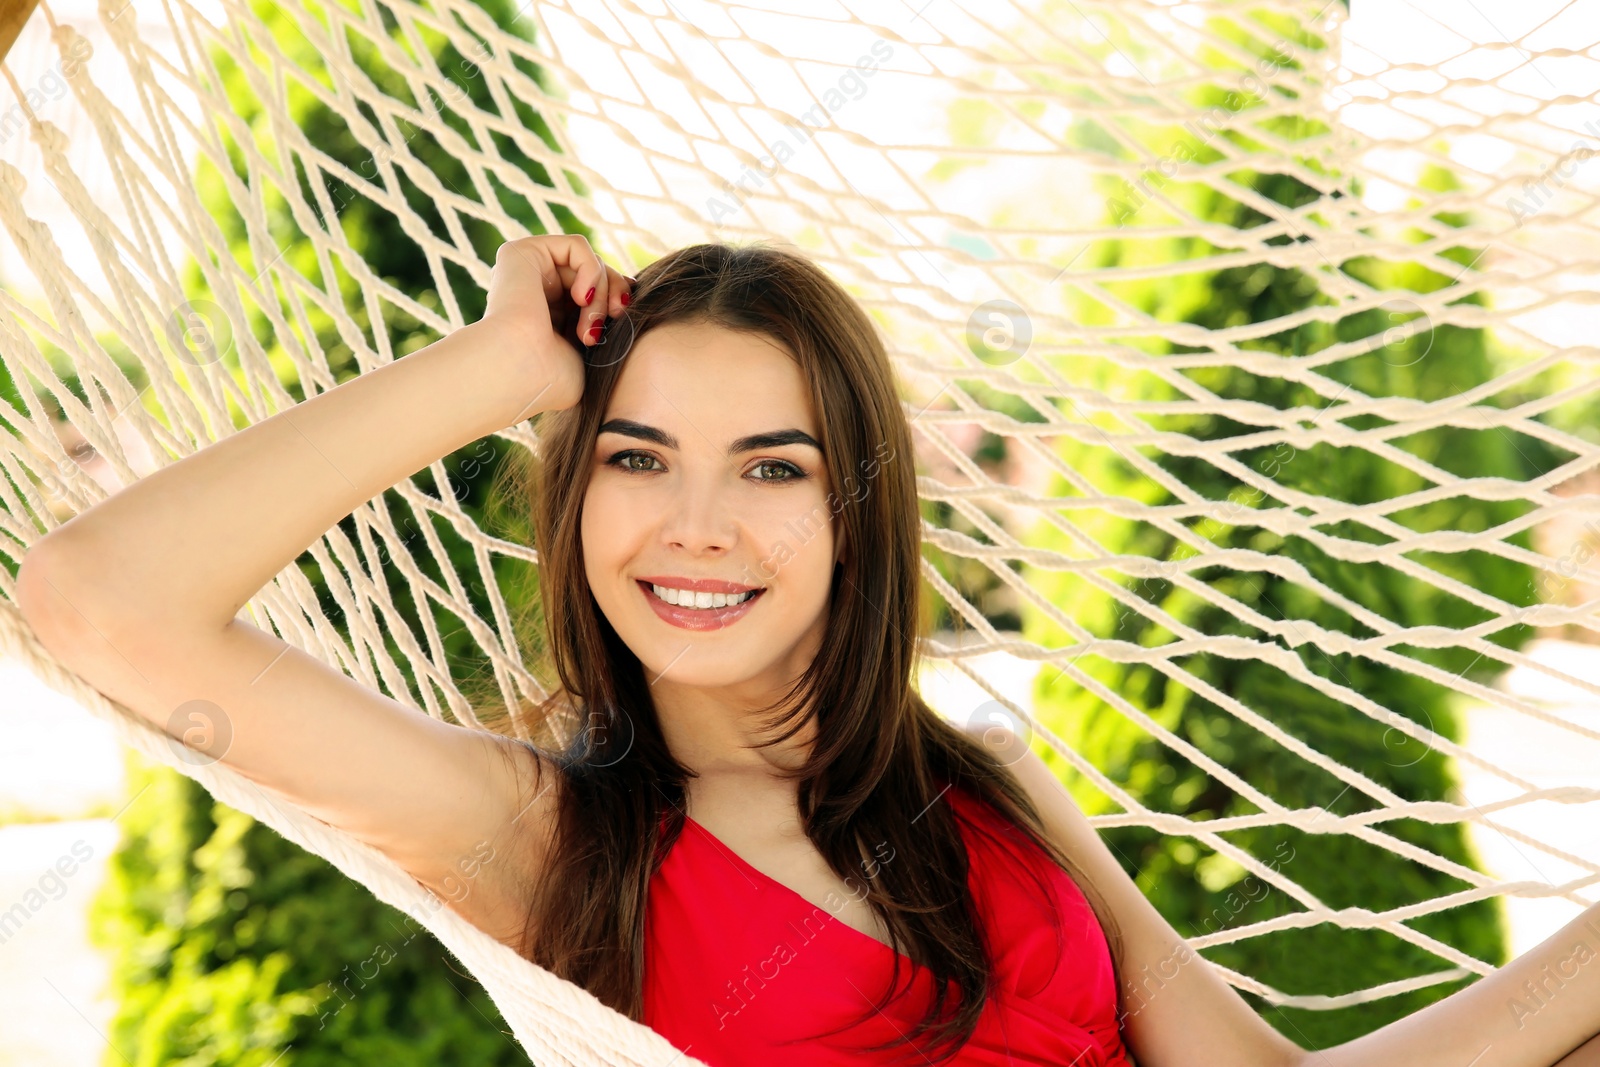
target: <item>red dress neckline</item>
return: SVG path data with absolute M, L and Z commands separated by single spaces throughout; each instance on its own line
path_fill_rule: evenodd
M 825 907 L 811 901 L 797 891 L 751 864 L 707 828 L 684 812 L 685 825 L 695 829 L 739 868 L 766 884 L 774 891 L 779 892 L 808 909 Z M 909 967 L 912 962 L 910 957 L 875 937 L 839 920 L 836 925 L 865 941 L 872 947 L 896 955 Z
M 683 828 L 648 884 L 645 923 L 643 1020 L 684 1053 L 714 1067 L 872 1067 L 918 1059 L 905 1043 L 873 1053 L 864 1050 L 909 1035 L 933 1001 L 933 974 L 884 942 L 841 921 L 782 882 L 755 867 L 685 812 Z M 969 858 L 968 884 L 993 965 L 993 991 L 972 1034 L 945 1067 L 1129 1067 L 1119 1028 L 1117 990 L 1106 937 L 1072 878 L 979 797 L 958 786 L 940 794 L 952 810 Z

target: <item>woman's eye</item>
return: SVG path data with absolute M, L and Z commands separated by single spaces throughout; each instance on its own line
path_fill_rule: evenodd
M 636 451 L 626 451 L 615 454 L 607 463 L 617 467 L 626 473 L 648 473 L 654 469 L 646 465 L 636 465 L 631 461 L 642 460 L 648 464 L 656 461 L 655 457 L 647 453 Z
M 778 461 L 762 461 L 754 470 L 758 472 L 765 469 L 771 469 L 781 472 L 781 476 L 758 477 L 757 480 L 774 482 L 795 480 L 804 477 L 804 473 L 791 464 Z

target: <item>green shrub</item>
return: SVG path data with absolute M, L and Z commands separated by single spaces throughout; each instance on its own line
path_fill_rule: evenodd
M 1206 456 L 1177 456 L 1143 445 L 1127 448 L 1203 499 L 1234 503 L 1226 518 L 1174 517 L 1162 525 L 1085 507 L 1064 512 L 1108 552 L 1176 562 L 1215 549 L 1252 549 L 1302 568 L 1344 600 L 1342 605 L 1288 574 L 1215 563 L 1186 573 L 1231 605 L 1222 607 L 1173 581 L 1173 571 L 1136 579 L 1108 569 L 1101 574 L 1174 621 L 1166 627 L 1077 573 L 1024 568 L 1026 579 L 1094 636 L 1154 648 L 1188 637 L 1232 635 L 1296 657 L 1298 668 L 1285 671 L 1258 655 L 1215 652 L 1172 656 L 1189 681 L 1153 666 L 1085 655 L 1066 673 L 1047 667 L 1040 675 L 1034 702 L 1043 722 L 1146 807 L 1201 822 L 1261 811 L 1246 795 L 1165 744 L 1114 706 L 1120 699 L 1287 809 L 1321 806 L 1340 816 L 1380 807 L 1375 791 L 1411 801 L 1450 800 L 1457 782 L 1451 761 L 1394 725 L 1408 720 L 1457 741 L 1459 726 L 1451 688 L 1373 659 L 1323 651 L 1317 628 L 1366 638 L 1375 616 L 1401 626 L 1467 627 L 1491 616 L 1463 598 L 1385 564 L 1344 562 L 1307 534 L 1279 535 L 1256 520 L 1268 509 L 1292 515 L 1292 505 L 1250 486 Z M 1336 272 L 1399 298 L 1391 308 L 1312 319 L 1239 345 L 1278 357 L 1284 370 L 1336 343 L 1377 334 L 1415 319 L 1403 297 L 1447 288 L 1453 277 L 1416 263 L 1353 259 L 1301 271 L 1263 263 L 1213 270 L 1206 260 L 1227 251 L 1199 238 L 1140 233 L 1174 221 L 1158 200 L 1108 182 L 1103 188 L 1116 238 L 1096 241 L 1078 268 L 1193 263 L 1194 269 L 1154 279 L 1104 283 L 1103 293 L 1162 323 L 1192 323 L 1211 331 L 1273 321 L 1333 301 L 1327 294 Z M 1126 870 L 1181 935 L 1195 938 L 1306 910 L 1304 905 L 1194 839 L 1122 826 L 1103 833 Z M 1450 964 L 1390 933 L 1323 924 L 1207 947 L 1205 957 L 1292 995 L 1336 995 L 1449 968 Z M 1469 883 L 1351 836 L 1272 826 L 1220 835 L 1303 887 L 1329 908 L 1391 909 L 1468 889 Z M 1441 326 L 1357 357 L 1316 366 L 1353 397 L 1453 398 L 1497 376 L 1502 358 L 1481 330 Z M 1334 447 L 1324 439 L 1305 448 L 1242 445 L 1227 455 L 1286 489 L 1360 504 L 1425 489 L 1429 480 L 1368 449 Z M 1510 432 L 1439 425 L 1390 443 L 1450 472 L 1528 480 L 1557 464 L 1547 445 Z M 1247 202 L 1248 193 L 1292 211 L 1323 195 L 1294 175 L 1238 167 L 1226 175 L 1237 197 L 1205 182 L 1149 175 L 1162 195 L 1191 217 L 1247 232 L 1274 222 Z M 1308 1049 L 1353 1039 L 1463 987 L 1460 980 L 1337 1010 L 1278 1009 L 1246 996 L 1273 1024 Z M 1280 373 L 1252 373 L 1234 361 L 1177 370 L 1202 392 L 1313 415 L 1340 402 Z M 1058 455 L 1101 494 L 1157 507 L 1181 504 L 1178 495 L 1102 442 L 1058 441 Z M 1406 925 L 1492 965 L 1507 959 L 1500 900 L 1494 898 L 1408 921 Z M 1409 560 L 1517 606 L 1533 602 L 1529 567 L 1480 552 L 1410 552 Z M 1514 520 L 1530 508 L 1528 502 L 1478 500 L 1465 493 L 1386 517 L 1407 531 L 1481 531 Z M 1133 403 L 1195 399 L 1156 374 L 1086 356 L 1056 363 L 1068 380 Z M 1373 828 L 1467 868 L 1478 866 L 1462 826 L 1394 818 Z M 1151 429 L 1214 442 L 1259 431 L 1222 413 L 1158 412 L 1139 416 Z M 1341 781 L 1225 708 L 1230 700 L 1374 783 L 1373 791 Z M 1499 664 L 1465 650 L 1397 646 L 1393 652 L 1469 680 L 1487 682 Z M 1181 130 L 1142 129 L 1158 152 L 1197 167 L 1224 158 L 1218 145 Z M 1089 814 L 1119 811 L 1097 788 L 1036 741 Z M 1385 545 L 1397 537 L 1371 522 L 1324 523 L 1315 532 L 1338 541 Z M 1023 605 L 1023 633 L 1050 648 L 1079 641 L 1032 605 Z M 1089 326 L 1121 320 L 1109 303 L 1081 292 L 1071 315 Z M 1027 543 L 1081 557 L 1084 547 L 1042 521 Z M 1155 357 L 1203 351 L 1166 341 L 1152 332 L 1120 342 Z M 1280 117 L 1270 131 L 1290 144 L 1325 131 L 1309 122 Z M 1376 718 L 1322 692 L 1311 679 L 1333 682 L 1374 705 Z M 1482 402 L 1510 407 L 1542 386 L 1528 381 Z M 1507 626 L 1489 639 L 1515 649 L 1532 635 L 1527 627 Z M 1082 143 L 1118 151 L 1108 133 L 1084 121 Z M 1244 102 L 1216 88 L 1204 104 L 1237 110 Z M 1467 270 L 1475 250 L 1455 247 L 1442 255 Z M 1085 494 L 1057 476 L 1045 496 Z M 1353 429 L 1384 425 L 1376 416 L 1346 416 Z M 1450 175 L 1434 170 L 1425 180 L 1449 189 Z M 1223 133 L 1241 153 L 1260 147 Z M 1527 548 L 1526 531 L 1506 539 Z
M 199 784 L 166 766 L 154 765 L 129 752 L 130 804 L 117 820 L 124 836 L 108 867 L 108 881 L 91 910 L 93 941 L 112 952 L 112 984 L 119 1001 L 104 1062 L 110 1064 L 341 1067 L 352 1065 L 518 1065 L 527 1063 L 488 996 L 417 921 L 387 905 L 327 863 L 238 811 L 213 800 Z

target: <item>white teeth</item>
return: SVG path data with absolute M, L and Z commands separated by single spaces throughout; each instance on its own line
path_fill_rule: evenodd
M 652 584 L 651 588 L 662 600 L 675 605 L 699 610 L 720 608 L 739 604 L 753 597 L 758 590 L 751 590 L 742 594 L 733 594 L 698 592 L 679 590 Z

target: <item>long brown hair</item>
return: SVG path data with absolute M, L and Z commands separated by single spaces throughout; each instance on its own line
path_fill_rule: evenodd
M 1038 812 L 1012 772 L 972 737 L 929 708 L 913 686 L 918 654 L 921 532 L 911 433 L 882 341 L 872 321 L 850 295 L 800 252 L 782 246 L 706 243 L 669 253 L 639 272 L 630 306 L 606 327 L 605 343 L 584 353 L 587 379 L 579 405 L 538 416 L 539 456 L 511 469 L 515 491 L 532 503 L 547 654 L 561 685 L 537 713 L 540 742 L 520 742 L 561 768 L 554 824 L 540 878 L 524 887 L 529 907 L 517 951 L 637 1021 L 642 1015 L 644 924 L 649 881 L 682 829 L 688 770 L 674 759 L 663 738 L 641 664 L 601 613 L 585 578 L 579 523 L 599 427 L 633 342 L 651 328 L 678 322 L 701 322 L 769 337 L 796 358 L 810 386 L 845 551 L 834 571 L 825 635 L 813 663 L 769 711 L 768 729 L 789 725 L 761 746 L 778 744 L 814 721 L 815 743 L 797 779 L 798 813 L 808 838 L 836 874 L 867 886 L 866 900 L 888 929 L 892 945 L 934 976 L 935 997 L 913 1033 L 871 1050 L 894 1048 L 932 1032 L 940 1060 L 953 1056 L 972 1033 L 992 987 L 992 966 L 967 884 L 968 858 L 951 806 L 935 802 L 946 785 L 963 788 L 987 804 L 1075 879 L 1116 947 L 1118 936 L 1098 895 L 1072 862 L 1046 838 Z M 896 955 L 893 978 L 874 1012 L 891 1001 L 902 963 Z M 870 863 L 887 845 L 893 862 Z

